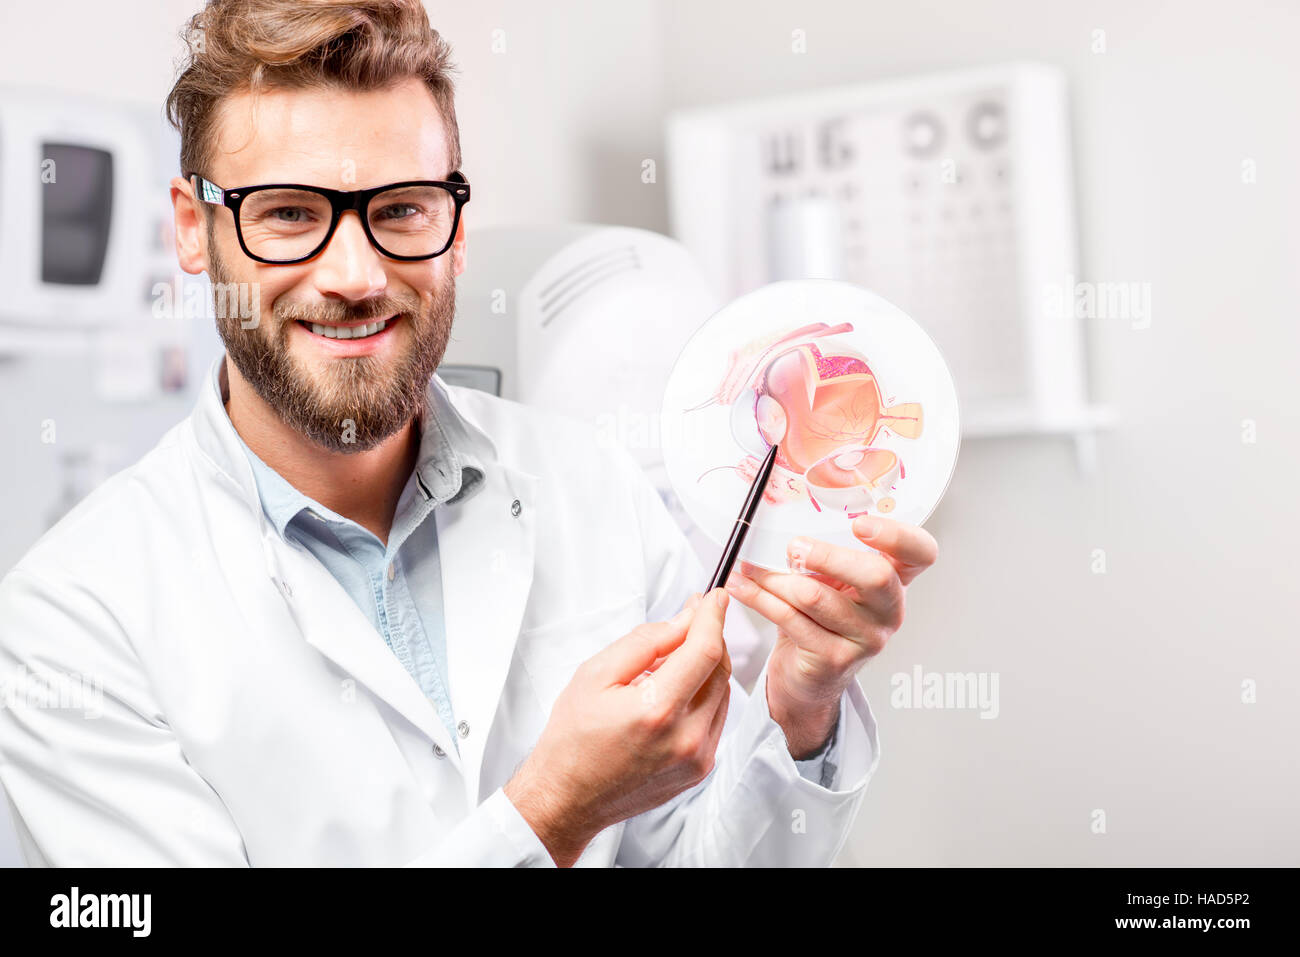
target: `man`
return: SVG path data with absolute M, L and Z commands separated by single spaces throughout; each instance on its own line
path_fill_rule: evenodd
M 172 182 L 179 263 L 189 273 L 207 270 L 219 290 L 254 289 L 258 316 L 218 315 L 226 355 L 215 364 L 194 412 L 135 466 L 108 481 L 45 536 L 0 585 L 0 661 L 10 682 L 49 688 L 76 674 L 103 692 L 93 713 L 34 700 L 0 711 L 0 773 L 29 862 L 59 865 L 165 864 L 828 865 L 843 844 L 879 755 L 872 714 L 853 676 L 902 623 L 904 587 L 935 559 L 936 544 L 924 530 L 879 518 L 856 529 L 880 554 L 808 542 L 795 558 L 816 574 L 738 574 L 726 591 L 692 594 L 707 573 L 629 455 L 600 449 L 585 427 L 436 378 L 453 322 L 455 279 L 466 266 L 464 181 L 446 48 L 418 3 L 214 0 L 191 23 L 191 56 L 168 101 L 182 138 L 182 175 Z M 778 625 L 780 637 L 750 697 L 732 680 L 722 631 L 728 592 Z

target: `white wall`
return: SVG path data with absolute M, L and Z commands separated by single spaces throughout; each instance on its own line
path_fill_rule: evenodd
M 1068 446 L 1052 439 L 967 442 L 947 498 L 929 525 L 941 543 L 941 562 L 910 589 L 908 623 L 861 678 L 881 723 L 883 761 L 842 864 L 1015 864 L 1225 865 L 1300 863 L 1300 828 L 1294 819 L 1300 767 L 1291 738 L 1300 723 L 1296 634 L 1300 594 L 1293 580 L 1300 428 L 1297 413 L 1297 188 L 1300 7 L 1278 4 L 1106 3 L 742 3 L 667 5 L 665 74 L 670 107 L 945 68 L 1029 58 L 1063 64 L 1072 79 L 1085 278 L 1152 283 L 1152 328 L 1097 321 L 1091 328 L 1095 395 L 1120 409 L 1122 424 L 1101 440 L 1101 474 L 1086 483 L 1075 474 Z M 970 712 L 891 710 L 889 676 L 919 663 L 929 671 L 1000 671 L 1001 717 L 986 722 Z M 1242 158 L 1258 161 L 1258 184 L 1241 184 Z M 1105 809 L 1109 833 L 1090 834 L 1090 812 Z M 789 53 L 793 28 L 806 30 L 808 54 Z M 1258 704 L 1241 704 L 1241 681 L 1258 681 Z M 1105 548 L 1108 574 L 1090 573 L 1093 548 Z M 1090 53 L 1093 28 L 1105 29 L 1108 53 Z M 1256 420 L 1258 444 L 1243 445 L 1241 421 Z
M 1073 81 L 1083 251 L 1088 279 L 1151 282 L 1154 322 L 1145 332 L 1106 322 L 1091 326 L 1095 396 L 1121 409 L 1121 425 L 1102 439 L 1099 475 L 1081 480 L 1066 443 L 1045 438 L 967 442 L 947 498 L 929 525 L 941 542 L 941 562 L 910 589 L 907 624 L 861 678 L 881 725 L 884 757 L 842 864 L 1297 864 L 1300 838 L 1294 816 L 1300 769 L 1290 737 L 1300 722 L 1295 633 L 1300 592 L 1286 574 L 1297 517 L 1296 308 L 1298 146 L 1293 100 L 1300 83 L 1297 12 L 1268 4 L 1090 3 L 1075 13 L 1042 3 L 819 3 L 566 0 L 552 3 L 428 4 L 432 21 L 458 49 L 462 143 L 475 192 L 469 213 L 471 269 L 474 224 L 582 219 L 666 229 L 664 188 L 639 182 L 640 159 L 662 155 L 662 113 L 669 108 L 943 68 L 1031 58 L 1064 64 Z M 50 1 L 7 9 L 0 39 L 0 84 L 28 83 L 160 103 L 169 85 L 178 29 L 195 4 L 176 0 Z M 891 710 L 888 677 L 919 663 L 929 670 L 999 672 L 1002 716 L 983 722 L 974 713 Z M 50 402 L 80 403 L 78 369 L 0 366 L 1 442 L 11 449 Z M 101 411 L 82 426 L 118 432 L 142 451 L 182 407 Z M 25 454 L 5 472 L 10 502 L 40 494 L 49 467 Z M 0 541 L 5 567 L 25 548 L 25 527 Z M 1243 157 L 1258 161 L 1259 183 L 1244 187 L 1238 171 Z M 1240 704 L 1241 681 L 1258 681 L 1259 703 Z M 791 55 L 790 30 L 806 30 L 808 53 Z M 1090 834 L 1090 812 L 1105 809 L 1109 833 Z M 1105 548 L 1109 573 L 1090 573 L 1092 549 Z M 1092 29 L 1106 29 L 1108 53 L 1089 52 Z M 1239 441 L 1244 418 L 1257 421 L 1258 443 Z M 491 53 L 492 29 L 505 29 L 506 54 Z M 32 38 L 59 31 L 58 53 Z M 61 396 L 32 391 L 39 381 L 59 383 Z

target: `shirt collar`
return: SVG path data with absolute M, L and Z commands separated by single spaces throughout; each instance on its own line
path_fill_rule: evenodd
M 426 393 L 426 401 L 416 423 L 420 431 L 420 445 L 414 476 L 420 494 L 438 504 L 456 504 L 473 495 L 484 484 L 484 463 L 474 446 L 487 436 L 463 417 L 450 400 L 444 383 L 435 376 Z M 290 522 L 303 511 L 313 512 L 327 520 L 343 521 L 343 517 L 303 494 L 264 462 L 244 442 L 227 417 L 223 416 L 252 468 L 253 479 L 264 513 L 282 539 Z M 212 367 L 209 381 L 222 414 L 228 391 L 223 355 Z

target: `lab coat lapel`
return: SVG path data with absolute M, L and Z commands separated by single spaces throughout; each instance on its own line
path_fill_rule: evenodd
M 478 805 L 481 768 L 489 733 L 508 673 L 533 578 L 538 477 L 498 461 L 485 471 L 484 488 L 461 503 L 436 507 L 450 690 L 455 716 L 469 732 L 459 740 L 469 807 Z
M 403 716 L 443 749 L 458 771 L 463 771 L 454 745 L 433 704 L 385 643 L 383 638 L 334 578 L 309 552 L 278 543 L 279 559 L 292 592 L 286 599 L 306 641 Z
M 194 441 L 210 462 L 229 478 L 261 527 L 269 576 L 284 579 L 277 585 L 305 640 L 391 707 L 443 749 L 458 771 L 462 769 L 453 744 L 435 709 L 371 623 L 324 566 L 305 549 L 292 547 L 271 531 L 262 510 L 251 468 L 223 405 L 228 389 L 224 354 L 213 362 L 191 421 Z
M 444 503 L 434 509 L 439 541 L 450 694 L 456 720 L 468 722 L 469 734 L 453 743 L 435 708 L 364 615 L 319 560 L 276 539 L 272 547 L 289 593 L 284 596 L 305 640 L 406 718 L 446 752 L 446 758 L 463 775 L 469 807 L 477 806 L 480 774 L 486 743 L 510 666 L 533 576 L 538 477 L 500 460 L 493 435 L 462 406 L 438 375 L 432 376 L 428 398 L 453 444 L 473 450 L 484 465 L 484 487 L 457 504 Z M 254 515 L 262 515 L 252 471 L 222 404 L 227 388 L 223 354 L 210 369 L 210 387 L 203 390 L 192 422 L 197 447 L 234 483 Z

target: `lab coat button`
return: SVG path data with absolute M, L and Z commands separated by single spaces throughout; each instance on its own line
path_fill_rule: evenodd
M 511 511 L 512 515 L 517 517 L 520 513 L 522 509 L 520 501 L 517 499 L 513 501 L 511 507 Z
M 458 733 L 463 738 L 468 737 L 470 730 L 470 726 L 468 722 L 462 719 L 457 726 Z
M 387 569 L 387 578 L 390 582 L 394 580 L 395 576 L 395 563 L 390 562 Z
M 293 594 L 292 589 L 288 582 L 283 580 L 278 580 L 277 583 L 286 598 L 292 598 Z
M 442 749 L 440 745 L 434 743 L 433 749 L 433 753 L 439 758 L 445 757 L 446 753 L 444 749 Z

